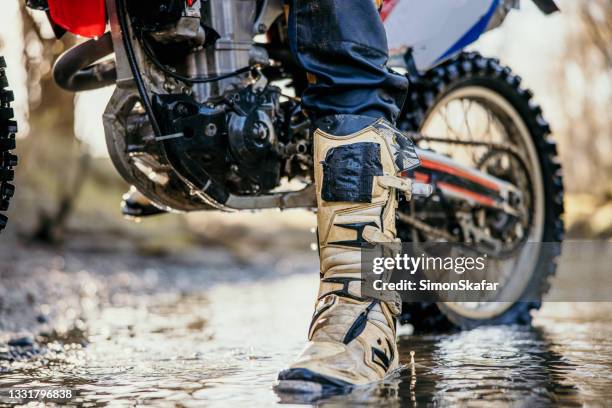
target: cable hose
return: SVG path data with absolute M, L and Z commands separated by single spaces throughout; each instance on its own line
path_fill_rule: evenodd
M 146 113 L 151 123 L 152 128 L 156 137 L 163 136 L 156 118 L 151 102 L 147 93 L 145 85 L 140 72 L 131 41 L 129 37 L 129 30 L 125 8 L 125 4 L 124 0 L 116 0 L 117 12 L 118 20 L 121 31 L 121 35 L 127 58 L 133 76 Z
M 224 74 L 205 77 L 187 77 L 174 72 L 168 68 L 161 62 L 157 58 L 144 37 L 142 35 L 140 39 L 143 45 L 143 49 L 148 58 L 152 61 L 155 66 L 167 75 L 183 82 L 194 84 L 215 82 L 242 74 L 250 71 L 254 68 L 251 66 L 241 68 L 235 71 Z

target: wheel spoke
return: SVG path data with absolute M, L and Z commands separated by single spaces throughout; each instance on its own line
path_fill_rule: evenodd
M 493 101 L 483 97 L 459 96 L 441 101 L 437 108 L 432 109 L 421 131 L 424 143 L 435 150 L 469 166 L 474 166 L 496 177 L 501 178 L 513 184 L 527 195 L 521 205 L 533 208 L 533 198 L 529 195 L 530 175 L 524 163 L 531 163 L 526 158 L 524 137 L 515 125 Z M 522 217 L 518 221 L 499 215 L 495 210 L 468 210 L 468 222 L 473 223 L 472 227 L 482 231 L 482 237 L 498 241 L 503 248 L 513 248 L 529 236 L 529 226 Z M 442 238 L 452 243 L 466 239 L 449 228 L 435 223 L 440 221 L 439 210 L 428 213 L 425 209 L 412 213 L 410 220 L 400 216 L 400 220 L 406 223 L 419 233 L 413 236 L 419 239 L 429 240 Z M 502 287 L 509 284 L 516 276 L 523 262 L 523 252 L 518 250 L 490 263 L 490 267 L 473 277 L 500 283 Z M 472 302 L 462 303 L 474 310 L 491 308 L 493 299 L 485 297 L 488 292 L 484 291 L 478 295 L 484 302 Z M 428 216 L 434 217 L 428 223 Z

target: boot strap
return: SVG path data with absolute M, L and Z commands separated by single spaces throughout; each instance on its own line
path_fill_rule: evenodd
M 362 233 L 363 239 L 374 245 L 379 245 L 394 254 L 401 253 L 402 249 L 402 244 L 400 239 L 389 234 L 374 226 L 366 226 Z M 379 299 L 383 299 L 384 303 L 388 306 L 392 314 L 395 316 L 400 315 L 402 302 L 400 296 L 395 292 L 391 293 L 387 291 L 385 294 L 381 293 Z
M 334 295 L 344 297 L 362 302 L 372 301 L 372 298 L 366 298 L 361 296 L 361 284 L 364 279 L 361 278 L 345 276 L 341 277 L 337 277 L 321 278 L 319 301 L 330 295 Z M 397 293 L 392 294 L 388 293 L 387 294 L 388 299 L 386 299 L 381 302 L 386 304 L 392 314 L 396 316 L 400 314 L 402 301 Z
M 401 251 L 401 239 L 396 238 L 391 235 L 384 232 L 380 229 L 376 227 L 372 226 L 366 226 L 363 230 L 362 235 L 363 239 L 369 243 L 375 245 L 380 245 L 387 249 L 397 252 Z
M 349 298 L 360 301 L 367 301 L 367 299 L 361 296 L 361 282 L 364 280 L 360 277 L 346 276 L 332 276 L 334 277 L 322 278 L 320 284 L 320 291 L 319 300 L 320 300 L 331 294 Z

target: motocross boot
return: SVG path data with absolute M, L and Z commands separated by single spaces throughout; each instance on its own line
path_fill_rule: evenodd
M 295 363 L 279 374 L 276 390 L 283 392 L 322 392 L 380 381 L 399 367 L 396 339 L 396 318 L 400 312 L 401 301 L 395 297 L 387 300 L 365 298 L 361 292 L 361 249 L 376 244 L 397 246 L 395 219 L 398 191 L 402 191 L 409 197 L 412 190 L 411 180 L 399 178 L 399 173 L 416 167 L 421 163 L 410 140 L 384 119 L 376 121 L 362 116 L 337 115 L 320 120 L 314 136 L 315 179 L 318 211 L 318 236 L 321 278 L 317 301 L 308 336 L 309 342 Z

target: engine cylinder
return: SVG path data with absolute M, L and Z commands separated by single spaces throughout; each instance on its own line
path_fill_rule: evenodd
M 256 14 L 256 0 L 209 0 L 203 3 L 204 24 L 216 32 L 220 36 L 212 47 L 199 50 L 189 56 L 188 65 L 190 72 L 193 76 L 221 75 L 234 72 L 249 65 L 253 44 L 253 24 Z M 239 85 L 245 80 L 238 77 L 233 77 L 219 81 L 212 85 L 206 83 L 193 85 L 194 97 L 200 102 L 206 101 L 210 96 L 222 94 L 231 86 Z

